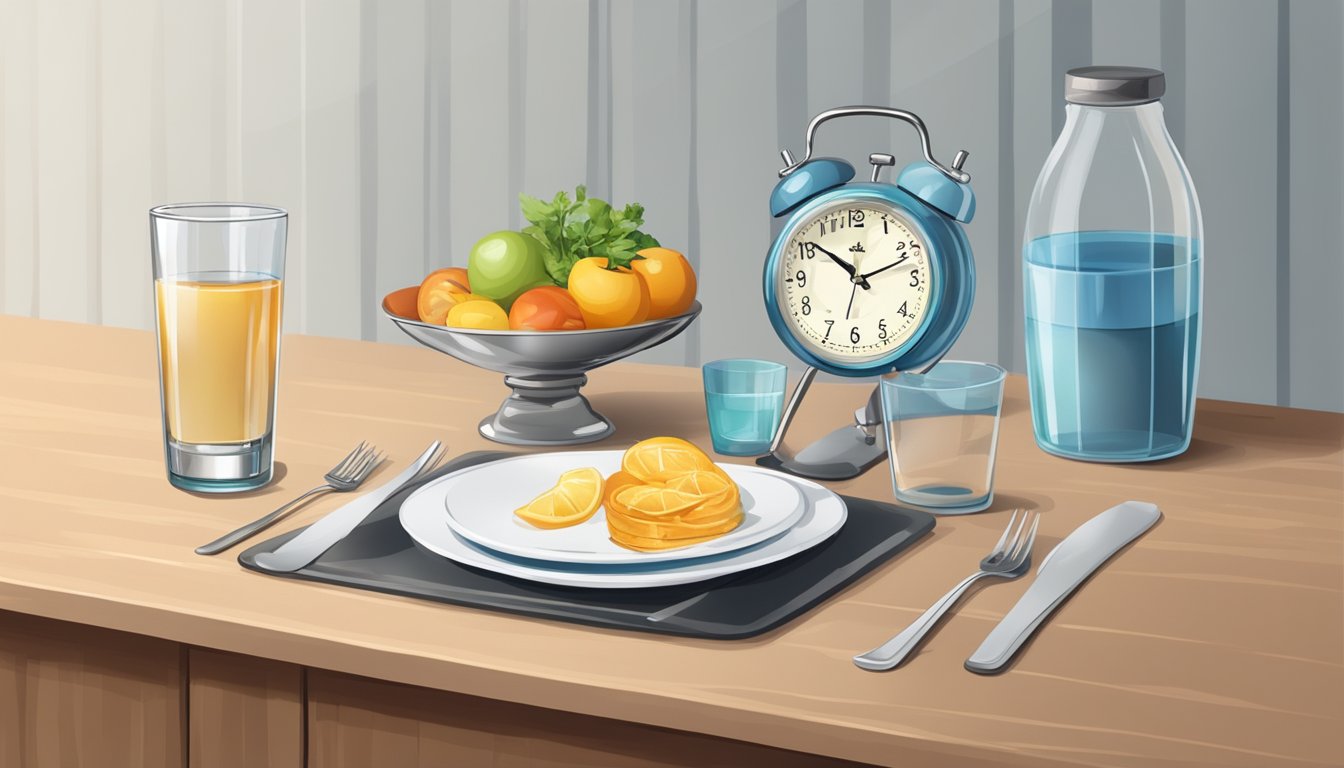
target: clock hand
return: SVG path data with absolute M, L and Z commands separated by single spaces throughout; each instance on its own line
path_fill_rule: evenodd
M 870 287 L 864 277 L 857 275 L 855 266 L 845 261 L 840 257 L 826 250 L 815 243 L 810 243 L 815 249 L 823 253 L 845 270 L 855 284 L 860 285 L 866 289 Z
M 861 275 L 861 278 L 866 281 L 867 279 L 887 270 L 898 266 L 908 260 L 908 255 L 902 255 L 898 260 L 893 263 L 868 273 Z
M 823 253 L 840 266 L 852 277 L 856 274 L 855 267 L 841 258 L 823 248 L 815 243 L 810 243 L 814 249 Z
M 859 286 L 859 282 L 855 282 L 852 287 L 850 300 L 846 312 L 845 319 L 850 320 L 850 313 L 853 307 L 854 300 Z

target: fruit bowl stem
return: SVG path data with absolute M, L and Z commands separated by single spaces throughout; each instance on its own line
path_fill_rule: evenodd
M 592 408 L 579 389 L 588 381 L 586 374 L 574 376 L 551 377 L 543 376 L 505 376 L 505 383 L 513 390 L 496 412 L 482 421 L 479 426 L 480 433 L 488 439 L 505 444 L 550 446 L 583 444 L 603 439 L 614 433 L 614 426 Z

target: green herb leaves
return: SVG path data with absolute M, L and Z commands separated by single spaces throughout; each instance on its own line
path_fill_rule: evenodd
M 587 196 L 586 187 L 580 184 L 575 191 L 575 198 L 572 202 L 566 192 L 560 190 L 549 203 L 523 194 L 519 196 L 522 214 L 531 223 L 521 231 L 541 242 L 545 250 L 545 266 L 551 278 L 560 286 L 567 286 L 570 271 L 578 260 L 592 256 L 607 257 L 609 269 L 629 266 L 631 261 L 639 258 L 637 251 L 659 245 L 658 240 L 638 230 L 643 224 L 644 207 L 636 203 L 629 204 L 619 211 L 605 201 Z

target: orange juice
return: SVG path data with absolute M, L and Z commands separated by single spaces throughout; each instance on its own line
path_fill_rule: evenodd
M 272 402 L 277 366 L 282 293 L 281 281 L 270 277 L 247 275 L 243 281 L 156 280 L 163 404 L 170 437 L 179 442 L 198 444 L 244 443 L 262 438 L 270 431 Z

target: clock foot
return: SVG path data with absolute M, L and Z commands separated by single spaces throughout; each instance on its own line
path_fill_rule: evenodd
M 887 448 L 883 441 L 873 439 L 859 427 L 851 425 L 837 429 L 801 450 L 795 455 L 791 455 L 781 447 L 757 460 L 757 465 L 812 479 L 831 480 L 842 480 L 859 476 L 886 458 Z

